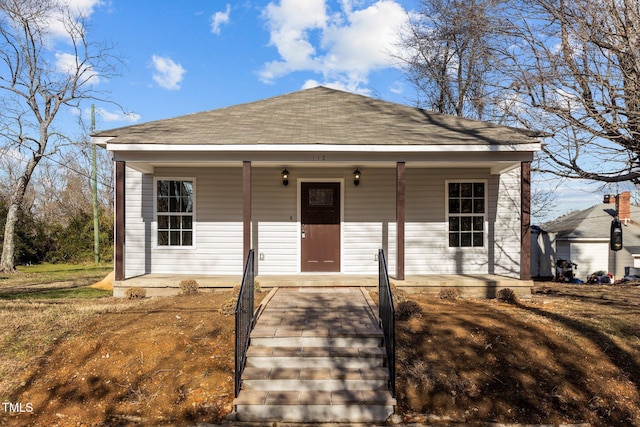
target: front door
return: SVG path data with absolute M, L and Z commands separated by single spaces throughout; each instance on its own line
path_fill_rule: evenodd
M 340 183 L 334 182 L 301 182 L 301 272 L 340 272 Z

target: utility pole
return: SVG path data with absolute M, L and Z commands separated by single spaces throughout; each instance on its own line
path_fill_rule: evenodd
M 92 143 L 92 175 L 91 179 L 92 183 L 93 207 L 94 233 L 94 260 L 97 265 L 100 261 L 99 234 L 98 200 L 97 195 L 97 158 L 96 145 Z M 91 132 L 95 132 L 95 108 L 93 103 L 91 106 Z

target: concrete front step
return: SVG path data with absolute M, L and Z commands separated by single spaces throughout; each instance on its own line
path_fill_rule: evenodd
M 309 368 L 305 369 L 289 368 L 256 368 L 246 367 L 243 376 L 243 390 L 284 391 L 288 390 L 327 391 L 350 390 L 388 390 L 388 369 L 383 367 L 362 369 L 358 368 Z
M 345 289 L 340 292 L 334 290 L 308 291 L 278 290 L 265 306 L 252 333 L 242 380 L 242 389 L 234 402 L 237 420 L 263 422 L 345 422 L 382 423 L 393 413 L 396 402 L 389 391 L 389 371 L 385 364 L 386 354 L 383 344 L 383 334 L 376 316 L 363 290 Z
M 251 344 L 257 346 L 288 347 L 379 347 L 382 343 L 382 337 L 375 335 L 369 337 L 365 336 L 341 337 L 330 337 L 312 336 L 308 335 L 300 336 L 260 337 L 251 335 Z
M 297 346 L 302 347 L 377 347 L 382 345 L 384 335 L 381 329 L 363 328 L 343 328 L 337 329 L 319 328 L 303 329 L 277 328 L 261 326 L 257 326 L 251 333 L 251 344 L 258 346 L 289 347 Z
M 277 419 L 286 422 L 383 422 L 393 413 L 396 402 L 388 391 L 364 391 L 358 390 L 322 391 L 258 391 L 244 390 L 236 400 L 237 418 L 241 421 L 260 421 Z
M 357 347 L 353 348 L 343 347 L 284 347 L 250 346 L 247 355 L 247 367 L 268 368 L 317 368 L 321 367 L 330 368 L 373 368 L 383 366 L 386 354 L 382 347 Z

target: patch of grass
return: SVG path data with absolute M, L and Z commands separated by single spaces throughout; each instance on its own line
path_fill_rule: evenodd
M 98 265 L 90 264 L 40 264 L 42 265 L 22 266 L 17 266 L 17 274 L 7 274 L 0 276 L 0 289 L 10 287 L 39 285 L 60 282 L 70 282 L 76 286 L 88 285 L 100 280 L 110 272 L 114 267 L 110 264 L 102 264 Z
M 37 264 L 39 265 L 20 266 L 16 267 L 19 272 L 30 273 L 55 273 L 68 274 L 66 273 L 74 274 L 80 272 L 101 272 L 104 270 L 108 271 L 113 267 L 109 264 L 103 264 L 99 265 L 91 264 Z
M 77 288 L 49 290 L 45 290 L 30 292 L 24 292 L 0 294 L 0 300 L 20 300 L 24 299 L 31 300 L 60 299 L 96 298 L 111 297 L 113 293 L 109 290 L 104 290 L 87 287 L 79 287 Z

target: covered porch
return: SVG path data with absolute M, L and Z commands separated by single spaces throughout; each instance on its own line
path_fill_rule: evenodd
M 532 280 L 524 280 L 492 274 L 433 274 L 431 275 L 407 275 L 403 281 L 390 278 L 391 285 L 409 293 L 421 293 L 437 296 L 442 288 L 456 288 L 460 296 L 466 298 L 494 298 L 500 289 L 510 288 L 521 298 L 531 297 Z M 174 274 L 147 274 L 140 276 L 114 282 L 114 297 L 124 297 L 128 288 L 144 288 L 149 296 L 168 296 L 175 295 L 180 291 L 179 284 L 182 280 L 193 279 L 198 283 L 200 292 L 209 292 L 228 290 L 241 284 L 242 279 L 241 275 L 196 275 Z M 355 287 L 378 288 L 378 277 L 374 275 L 322 274 L 294 274 L 292 275 L 258 275 L 255 283 L 265 290 L 277 287 Z
M 407 289 L 437 292 L 443 287 L 461 287 L 470 296 L 491 296 L 499 287 L 529 288 L 529 250 L 530 175 L 533 153 L 540 149 L 540 133 L 457 118 L 325 88 L 315 88 L 238 106 L 106 131 L 93 135 L 94 142 L 112 152 L 115 165 L 115 278 L 119 284 L 116 296 L 129 287 L 149 288 L 149 295 L 178 291 L 178 283 L 168 277 L 198 278 L 202 288 L 232 287 L 240 283 L 239 276 L 248 250 L 255 250 L 255 269 L 262 286 L 315 286 L 312 276 L 322 277 L 322 286 L 375 286 L 379 248 L 384 250 L 390 275 Z M 149 277 L 147 284 L 135 281 Z

